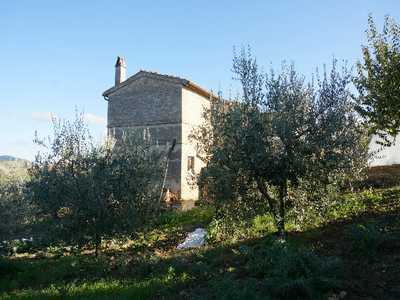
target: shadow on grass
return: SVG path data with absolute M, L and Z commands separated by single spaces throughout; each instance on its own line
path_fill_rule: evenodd
M 345 291 L 348 299 L 361 299 L 370 297 L 376 299 L 393 299 L 400 298 L 400 247 L 400 225 L 399 220 L 400 210 L 397 194 L 389 193 L 381 205 L 386 205 L 386 209 L 375 209 L 374 198 L 370 202 L 371 209 L 367 209 L 364 213 L 328 223 L 320 227 L 301 232 L 290 232 L 287 237 L 286 246 L 273 248 L 271 242 L 276 240 L 271 234 L 258 238 L 232 244 L 207 245 L 204 249 L 180 251 L 173 250 L 177 237 L 174 233 L 173 240 L 157 240 L 150 246 L 131 247 L 122 251 L 105 251 L 97 258 L 91 255 L 74 255 L 55 258 L 8 258 L 0 260 L 0 299 L 137 299 L 170 298 L 258 299 L 271 297 L 281 299 L 293 299 L 293 292 L 305 299 L 316 299 L 320 296 Z M 185 214 L 165 217 L 159 225 L 163 227 L 156 235 L 166 230 L 175 230 L 179 233 L 183 223 L 185 229 L 196 226 Z M 377 247 L 372 257 L 363 252 L 365 247 L 372 247 Z M 360 236 L 352 235 L 352 229 L 361 225 L 363 230 Z M 373 223 L 377 231 L 368 231 L 370 227 L 363 225 Z M 280 290 L 274 290 L 274 286 L 281 286 Z M 205 220 L 204 215 L 196 221 Z M 361 247 L 354 247 L 361 243 Z
M 161 296 L 170 298 L 174 298 L 174 290 L 182 286 L 183 281 L 181 282 L 175 279 L 174 282 L 170 282 L 170 280 L 162 278 L 156 278 L 138 282 L 134 281 L 100 280 L 95 282 L 73 283 L 66 285 L 54 285 L 41 289 L 26 289 L 22 291 L 8 293 L 1 296 L 1 299 L 117 299 L 150 299 L 157 298 Z

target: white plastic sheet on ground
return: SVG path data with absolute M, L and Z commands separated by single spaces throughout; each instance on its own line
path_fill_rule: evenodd
M 196 248 L 201 246 L 204 245 L 205 241 L 206 232 L 207 231 L 202 228 L 197 228 L 196 230 L 190 233 L 189 233 L 184 242 L 178 245 L 176 249 L 183 249 Z

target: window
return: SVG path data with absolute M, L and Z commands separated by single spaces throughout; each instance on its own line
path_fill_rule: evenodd
M 190 171 L 194 172 L 195 166 L 194 156 L 188 156 L 187 166 L 187 170 Z

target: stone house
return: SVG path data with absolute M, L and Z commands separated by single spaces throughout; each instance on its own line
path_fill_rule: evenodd
M 126 66 L 123 58 L 118 57 L 115 67 L 115 85 L 104 92 L 103 96 L 108 103 L 108 110 L 107 125 L 109 134 L 118 137 L 127 129 L 133 129 L 146 130 L 157 144 L 169 148 L 175 139 L 176 145 L 172 153 L 167 172 L 166 188 L 183 200 L 197 200 L 199 192 L 197 186 L 192 184 L 189 179 L 194 174 L 198 174 L 204 165 L 202 161 L 197 157 L 195 146 L 188 137 L 193 128 L 203 122 L 202 114 L 205 108 L 210 106 L 210 99 L 214 97 L 211 93 L 190 81 L 182 78 L 145 71 L 140 71 L 126 79 Z

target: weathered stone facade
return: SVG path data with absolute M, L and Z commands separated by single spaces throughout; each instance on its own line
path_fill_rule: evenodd
M 130 128 L 148 130 L 153 141 L 160 145 L 170 146 L 175 138 L 176 144 L 170 160 L 167 176 L 167 188 L 179 195 L 182 200 L 198 200 L 198 188 L 188 181 L 192 172 L 198 173 L 203 166 L 202 162 L 196 155 L 195 145 L 189 140 L 188 136 L 193 128 L 202 122 L 203 109 L 209 106 L 209 99 L 213 96 L 203 89 L 185 79 L 150 72 L 140 71 L 134 75 L 103 93 L 103 95 L 108 102 L 108 127 L 109 133 L 118 136 L 124 131 Z

